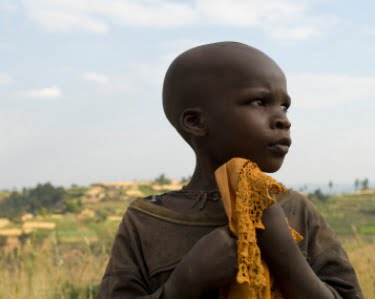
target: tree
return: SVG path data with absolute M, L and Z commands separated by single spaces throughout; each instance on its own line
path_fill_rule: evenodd
M 60 187 L 55 187 L 49 183 L 39 184 L 35 188 L 28 190 L 28 199 L 31 213 L 36 214 L 41 208 L 45 208 L 49 212 L 59 208 L 63 208 L 64 204 L 63 205 L 64 200 L 65 192 L 64 188 Z
M 77 212 L 81 209 L 80 198 L 83 194 L 82 190 L 77 190 L 77 188 L 68 192 L 62 187 L 55 187 L 49 183 L 39 184 L 33 188 L 24 188 L 20 191 L 12 191 L 7 198 L 0 202 L 0 217 L 15 218 L 25 213 L 40 214 L 40 213 L 45 214 L 53 212 L 62 213 L 67 211 L 72 212 Z
M 70 213 L 77 213 L 81 211 L 82 210 L 82 206 L 80 201 L 79 200 L 71 199 L 67 199 L 66 202 L 66 211 Z
M 362 186 L 361 190 L 367 190 L 369 186 L 367 185 L 369 185 L 369 181 L 368 178 L 365 178 L 362 182 Z
M 359 179 L 357 179 L 359 178 L 355 179 L 354 185 L 355 189 L 355 191 L 357 191 L 359 187 L 360 183 Z
M 163 185 L 170 184 L 171 180 L 169 179 L 163 174 L 163 173 L 159 175 L 154 181 L 156 184 Z
M 321 201 L 326 201 L 328 198 L 328 196 L 321 191 L 321 189 L 317 188 L 319 189 L 316 189 L 313 193 L 309 193 L 309 197 L 312 199 L 318 200 Z
M 332 181 L 329 181 L 328 185 L 330 190 L 330 193 L 332 193 L 333 183 Z

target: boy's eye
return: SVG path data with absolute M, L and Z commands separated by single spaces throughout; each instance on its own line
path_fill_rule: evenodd
M 289 111 L 288 110 L 290 106 L 289 104 L 285 104 L 281 106 L 282 109 L 285 113 Z
M 265 106 L 265 104 L 266 104 L 264 99 L 257 99 L 255 101 L 254 99 L 251 103 L 254 105 L 259 106 Z

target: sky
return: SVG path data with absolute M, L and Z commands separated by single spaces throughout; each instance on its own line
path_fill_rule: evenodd
M 293 144 L 281 170 L 272 176 L 287 184 L 320 183 L 354 183 L 355 178 L 375 180 L 375 59 L 371 53 L 375 53 L 375 2 L 371 0 L 356 1 L 352 0 L 189 0 L 0 0 L 0 146 L 0 189 L 19 188 L 49 181 L 56 185 L 85 184 L 131 180 L 152 179 L 162 173 L 174 179 L 192 175 L 195 160 L 193 153 L 165 119 L 161 102 L 161 91 L 164 74 L 173 57 L 194 46 L 217 41 L 236 41 L 246 43 L 262 50 L 274 59 L 285 72 L 292 101 L 289 114 Z

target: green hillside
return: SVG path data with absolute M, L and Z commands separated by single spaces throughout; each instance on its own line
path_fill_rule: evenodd
M 350 238 L 354 238 L 357 234 L 361 235 L 366 242 L 374 242 L 375 230 L 375 194 L 359 194 L 349 194 L 330 197 L 324 201 L 314 201 L 319 210 L 340 238 L 344 240 Z

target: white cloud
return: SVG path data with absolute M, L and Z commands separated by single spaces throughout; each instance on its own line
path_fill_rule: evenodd
M 355 76 L 335 74 L 296 74 L 294 75 L 288 76 L 288 87 L 290 95 L 295 100 L 293 104 L 297 107 L 308 108 L 328 106 L 339 106 L 354 101 L 368 100 L 375 95 L 375 76 Z
M 298 40 L 304 40 L 319 34 L 318 29 L 313 27 L 314 26 L 300 26 L 302 27 L 289 28 L 285 27 L 275 28 L 268 28 L 269 33 L 274 37 L 279 39 Z
M 163 0 L 150 1 L 146 0 L 50 0 L 23 0 L 25 11 L 28 16 L 47 30 L 55 31 L 84 30 L 97 33 L 106 33 L 111 25 L 116 24 L 126 26 L 136 26 L 169 28 L 178 26 L 199 25 L 233 26 L 237 27 L 256 28 L 265 31 L 275 38 L 283 38 L 297 40 L 308 38 L 319 33 L 323 23 L 327 27 L 327 18 L 311 15 L 310 8 L 296 0 L 239 0 L 235 1 L 227 0 L 193 0 L 187 3 L 183 3 L 179 1 Z
M 107 84 L 109 82 L 109 78 L 106 76 L 105 75 L 94 72 L 88 72 L 84 74 L 83 77 L 84 80 L 90 81 L 102 84 Z
M 26 92 L 26 95 L 33 98 L 48 99 L 52 99 L 60 97 L 62 94 L 60 88 L 56 86 L 52 86 L 52 87 L 43 88 L 38 90 L 34 90 Z
M 277 1 L 273 0 L 264 1 L 260 0 L 239 0 L 235 1 L 227 0 L 197 0 L 196 3 L 197 13 L 206 18 L 208 23 L 229 25 L 236 26 L 253 26 L 271 23 L 276 23 L 280 21 L 284 21 L 288 18 L 295 18 L 299 15 L 306 15 L 306 8 L 296 1 L 286 0 Z
M 11 83 L 12 79 L 10 75 L 5 73 L 0 73 L 0 85 L 9 85 L 7 84 Z
M 108 26 L 104 23 L 100 21 L 96 18 L 85 15 L 64 12 L 44 10 L 40 10 L 42 11 L 35 12 L 34 17 L 43 27 L 50 31 L 68 31 L 76 28 L 80 28 L 91 32 L 100 33 L 104 33 L 108 31 Z
M 130 26 L 156 26 L 160 27 L 179 26 L 195 23 L 198 15 L 191 5 L 190 5 L 175 1 L 128 1 L 107 0 L 103 13 L 117 23 Z
M 156 1 L 108 0 L 50 0 L 23 0 L 24 7 L 27 14 L 32 19 L 44 28 L 51 31 L 66 31 L 79 29 L 97 33 L 103 33 L 108 31 L 109 24 L 112 23 L 128 26 L 155 26 L 164 27 L 194 23 L 195 13 L 190 5 L 168 1 Z

